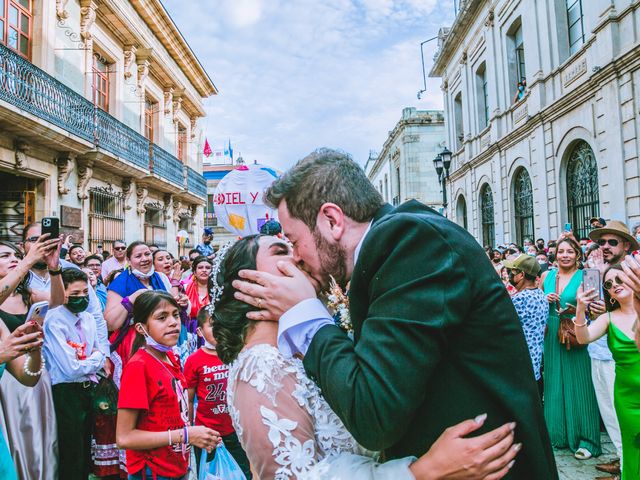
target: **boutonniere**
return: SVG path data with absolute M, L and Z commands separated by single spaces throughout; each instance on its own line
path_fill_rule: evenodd
M 336 324 L 348 334 L 352 339 L 353 335 L 353 329 L 350 317 L 349 308 L 349 299 L 347 295 L 337 283 L 335 279 L 331 276 L 331 281 L 329 290 L 326 295 L 327 301 L 327 308 L 332 312 Z
M 86 343 L 77 343 L 69 340 L 68 339 L 67 344 L 74 349 L 76 354 L 76 358 L 79 360 L 84 360 L 87 358 L 86 353 Z

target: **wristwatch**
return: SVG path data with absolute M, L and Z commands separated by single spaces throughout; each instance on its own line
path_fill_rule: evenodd
M 61 274 L 62 273 L 62 269 L 61 265 L 58 265 L 57 269 L 48 269 L 49 274 L 52 276 L 56 276 Z

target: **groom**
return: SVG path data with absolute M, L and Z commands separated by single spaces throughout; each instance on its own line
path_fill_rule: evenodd
M 524 335 L 508 294 L 478 243 L 464 229 L 414 200 L 395 208 L 385 204 L 360 167 L 344 153 L 322 149 L 301 160 L 266 191 L 266 200 L 278 209 L 279 219 L 290 242 L 296 262 L 311 278 L 311 282 L 298 272 L 283 271 L 287 276 L 280 278 L 250 271 L 240 272 L 247 281 L 236 281 L 237 297 L 263 309 L 247 315 L 254 320 L 279 319 L 278 346 L 285 355 L 303 355 L 306 372 L 321 388 L 326 400 L 361 445 L 372 450 L 384 450 L 388 459 L 424 453 L 447 427 L 482 413 L 489 414 L 483 432 L 514 420 L 516 439 L 523 447 L 506 479 L 556 480 L 557 473 Z M 322 303 L 315 296 L 311 283 L 325 290 L 332 275 L 343 288 L 350 280 L 350 317 L 354 333 L 353 341 L 336 325 Z

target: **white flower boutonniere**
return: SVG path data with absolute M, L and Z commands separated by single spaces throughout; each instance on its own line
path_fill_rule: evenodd
M 353 338 L 353 329 L 350 317 L 349 308 L 349 298 L 338 284 L 334 278 L 330 276 L 331 280 L 329 292 L 326 294 L 327 302 L 327 307 L 331 312 L 335 319 L 337 325 L 341 328 L 348 334 L 350 338 Z

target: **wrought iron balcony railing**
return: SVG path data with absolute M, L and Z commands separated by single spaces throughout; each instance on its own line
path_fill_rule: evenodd
M 207 196 L 207 185 L 206 180 L 201 174 L 197 172 L 193 169 L 189 167 L 185 167 L 187 172 L 187 190 L 192 193 L 205 200 Z
M 119 121 L 101 109 L 96 108 L 96 119 L 95 142 L 97 146 L 117 155 L 122 158 L 145 170 L 149 168 L 149 147 L 150 143 L 148 139 Z
M 184 189 L 185 183 L 185 175 L 183 165 L 178 159 L 157 145 L 152 144 L 151 149 L 151 156 L 150 169 L 152 173 Z
M 92 103 L 40 69 L 27 60 L 0 43 L 0 99 L 49 122 L 87 141 L 94 142 L 94 116 L 95 108 Z

